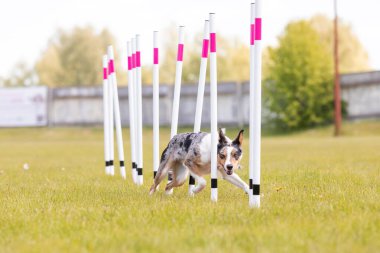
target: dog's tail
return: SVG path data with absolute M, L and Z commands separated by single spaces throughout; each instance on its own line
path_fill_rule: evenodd
M 162 153 L 159 167 L 155 176 L 153 185 L 151 186 L 150 190 L 150 194 L 152 194 L 157 190 L 158 186 L 162 180 L 166 175 L 168 171 L 168 168 L 166 168 L 166 164 L 168 163 L 169 158 L 169 154 L 168 150 L 169 144 Z

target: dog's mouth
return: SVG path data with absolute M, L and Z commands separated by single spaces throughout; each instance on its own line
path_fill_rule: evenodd
M 233 174 L 233 170 L 226 170 L 227 175 L 232 175 Z

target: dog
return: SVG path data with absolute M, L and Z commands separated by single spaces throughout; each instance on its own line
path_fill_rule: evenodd
M 202 191 L 206 185 L 206 181 L 203 176 L 209 174 L 211 170 L 211 133 L 199 132 L 197 133 L 184 133 L 175 135 L 170 141 L 162 154 L 159 167 L 150 190 L 151 195 L 157 190 L 160 183 L 168 174 L 171 179 L 166 186 L 165 190 L 167 194 L 171 194 L 174 187 L 182 186 L 185 182 L 189 174 L 197 181 L 197 186 L 190 192 L 191 196 Z M 220 128 L 217 150 L 218 151 L 217 164 L 218 175 L 229 182 L 242 189 L 248 194 L 249 192 L 249 187 L 235 172 L 236 169 L 240 169 L 240 162 L 243 156 L 242 147 L 244 130 L 240 130 L 236 138 L 232 142 Z

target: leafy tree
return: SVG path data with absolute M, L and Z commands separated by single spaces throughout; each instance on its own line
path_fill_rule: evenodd
M 249 79 L 249 47 L 237 38 L 230 40 L 218 34 L 217 40 L 218 54 L 218 81 L 245 81 Z M 201 32 L 195 35 L 193 40 L 191 41 L 186 40 L 184 50 L 184 58 L 182 76 L 182 81 L 184 84 L 189 83 L 198 83 L 201 51 L 203 37 Z M 166 40 L 165 39 L 162 53 L 160 71 L 160 83 L 174 84 L 177 49 L 177 29 L 170 28 L 164 31 Z M 151 76 L 151 66 L 147 66 L 147 71 L 143 71 L 143 83 L 150 83 L 152 79 Z
M 77 27 L 72 30 L 66 31 L 60 30 L 53 36 L 45 50 L 36 64 L 36 68 L 41 84 L 47 85 L 52 87 L 59 86 L 67 86 L 90 85 L 100 84 L 102 81 L 102 56 L 106 51 L 108 45 L 111 44 L 115 45 L 113 36 L 108 30 L 104 30 L 97 34 L 92 27 L 87 27 L 82 28 Z M 118 75 L 118 81 L 125 84 L 126 74 L 117 67 L 116 71 Z M 115 51 L 115 57 L 119 56 Z
M 310 127 L 328 122 L 332 120 L 333 106 L 332 59 L 326 44 L 320 42 L 320 36 L 307 21 L 290 22 L 283 33 L 279 38 L 278 48 L 269 48 L 268 79 L 264 90 L 268 105 L 268 107 L 272 114 L 272 119 L 276 126 L 286 130 Z
M 358 37 L 354 34 L 350 25 L 339 19 L 338 27 L 339 39 L 339 49 L 340 71 L 343 73 L 353 72 L 366 71 L 370 70 L 368 56 L 368 54 L 361 43 Z M 309 20 L 310 24 L 317 32 L 319 36 L 322 43 L 325 43 L 331 56 L 333 53 L 333 22 L 334 21 L 323 15 L 316 15 Z
M 29 66 L 24 62 L 18 62 L 13 68 L 9 74 L 6 78 L 0 78 L 0 86 L 12 87 L 23 86 L 30 86 L 37 85 L 38 83 L 38 78 L 36 74 L 35 69 Z

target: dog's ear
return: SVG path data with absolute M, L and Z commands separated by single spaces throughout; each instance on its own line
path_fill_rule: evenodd
M 242 130 L 244 129 L 240 130 L 237 136 L 233 142 L 232 143 L 240 147 L 241 147 L 241 146 L 243 142 L 243 136 L 244 130 Z
M 219 142 L 220 144 L 224 144 L 227 143 L 227 140 L 224 133 L 220 127 L 219 132 Z

